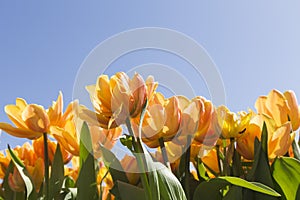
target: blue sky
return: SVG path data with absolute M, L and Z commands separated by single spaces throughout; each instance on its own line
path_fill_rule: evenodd
M 169 1 L 153 1 L 149 2 L 133 1 L 122 2 L 112 1 L 107 2 L 93 1 L 86 2 L 72 1 L 51 1 L 46 2 L 34 1 L 19 2 L 13 1 L 0 1 L 0 67 L 1 71 L 0 86 L 0 121 L 8 121 L 3 109 L 6 104 L 14 103 L 16 97 L 22 97 L 31 103 L 37 103 L 48 107 L 57 97 L 59 91 L 63 91 L 65 103 L 72 101 L 72 91 L 77 71 L 84 59 L 95 46 L 109 37 L 120 32 L 135 28 L 148 27 L 160 27 L 172 29 L 183 33 L 191 37 L 204 47 L 218 67 L 225 86 L 227 98 L 227 106 L 234 111 L 244 110 L 248 107 L 252 108 L 257 97 L 268 93 L 271 89 L 276 88 L 282 91 L 292 89 L 300 96 L 299 74 L 300 70 L 300 1 L 253 1 L 249 2 L 233 1 L 220 2 L 212 1 L 192 1 L 188 3 Z M 188 65 L 176 58 L 161 52 L 149 52 L 145 51 L 122 57 L 110 66 L 112 71 L 118 71 L 151 62 L 159 62 L 183 70 Z M 6 148 L 6 143 L 19 144 L 21 140 L 9 137 L 3 132 L 0 141 L 0 149 Z M 197 94 L 207 96 L 207 88 L 203 87 L 203 91 L 197 91 Z M 200 80 L 191 80 L 194 84 L 198 81 L 201 88 L 204 83 Z

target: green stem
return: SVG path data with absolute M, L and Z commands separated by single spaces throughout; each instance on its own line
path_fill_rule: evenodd
M 169 162 L 166 149 L 163 138 L 161 138 L 163 137 L 159 138 L 159 142 L 161 151 L 162 153 L 164 164 L 167 166 L 170 171 L 171 169 L 170 162 Z
M 132 124 L 131 126 L 130 118 L 127 118 L 126 121 L 126 125 L 128 130 L 130 134 L 133 138 L 133 146 L 138 165 L 140 171 L 142 184 L 146 192 L 146 198 L 149 200 L 153 199 L 152 198 L 151 190 L 150 187 L 146 173 L 146 168 L 145 166 L 146 162 L 143 152 L 144 154 L 140 138 L 136 138 L 136 137 L 132 129 Z
M 48 200 L 49 198 L 49 163 L 48 146 L 47 137 L 47 133 L 43 133 L 44 147 L 44 160 L 45 176 L 45 199 Z
M 190 194 L 190 160 L 191 144 L 192 137 L 193 136 L 189 135 L 187 137 L 187 148 L 185 156 L 185 172 L 184 185 L 184 189 L 188 200 L 190 200 L 191 199 Z
M 219 171 L 221 176 L 223 175 L 221 163 L 220 153 L 220 149 L 219 145 L 216 145 L 217 156 L 218 164 Z

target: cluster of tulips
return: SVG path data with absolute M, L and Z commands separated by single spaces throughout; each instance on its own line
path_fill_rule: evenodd
M 180 95 L 167 98 L 157 91 L 158 84 L 151 75 L 145 80 L 137 73 L 131 79 L 125 72 L 118 72 L 110 78 L 106 75 L 100 75 L 95 85 L 85 87 L 90 95 L 94 110 L 90 110 L 76 101 L 70 103 L 64 111 L 62 93 L 48 109 L 36 104 L 28 104 L 24 99 L 16 98 L 16 104 L 4 106 L 8 117 L 15 126 L 8 123 L 0 123 L 0 129 L 13 136 L 21 138 L 29 138 L 31 142 L 0 152 L 0 197 L 4 199 L 147 199 L 271 199 L 300 199 L 300 162 L 299 145 L 296 141 L 297 136 L 296 132 L 300 125 L 300 111 L 296 96 L 293 91 L 280 92 L 274 89 L 266 96 L 259 97 L 255 103 L 256 111 L 250 110 L 233 113 L 224 105 L 217 107 L 210 101 L 200 96 L 190 99 Z M 121 158 L 113 154 L 114 147 L 123 146 L 128 149 L 128 154 Z

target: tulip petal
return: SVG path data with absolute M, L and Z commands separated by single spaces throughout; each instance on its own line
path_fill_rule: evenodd
M 5 111 L 9 118 L 16 126 L 20 128 L 25 129 L 27 128 L 27 126 L 22 119 L 22 113 L 23 109 L 22 111 L 18 106 L 14 105 L 8 105 L 6 106 L 5 107 Z
M 13 136 L 23 138 L 33 139 L 38 138 L 42 136 L 42 133 L 40 132 L 36 132 L 26 129 L 16 128 L 10 125 L 11 124 L 4 123 L 0 123 L 0 129 L 1 129 L 7 133 Z
M 300 111 L 298 107 L 298 104 L 296 96 L 294 92 L 292 91 L 288 91 L 284 92 L 284 95 L 287 100 L 287 101 L 289 108 L 289 117 L 292 124 L 292 125 L 294 131 L 298 129 L 300 124 Z

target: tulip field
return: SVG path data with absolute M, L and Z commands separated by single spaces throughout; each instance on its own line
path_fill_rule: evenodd
M 300 199 L 300 155 L 299 142 L 300 110 L 295 93 L 291 90 L 283 92 L 274 89 L 267 94 L 263 94 L 253 103 L 255 110 L 249 109 L 235 113 L 224 105 L 217 106 L 203 96 L 197 96 L 192 99 L 179 95 L 167 97 L 156 89 L 159 85 L 154 76 L 144 77 L 136 73 L 132 78 L 122 71 L 112 76 L 100 75 L 93 85 L 86 86 L 94 109 L 90 109 L 76 100 L 69 102 L 65 110 L 62 91 L 52 105 L 39 105 L 38 102 L 28 103 L 22 98 L 16 98 L 15 104 L 6 105 L 4 109 L 10 123 L 0 122 L 0 129 L 6 134 L 28 140 L 18 147 L 7 144 L 7 149 L 0 152 L 0 199 L 18 200 L 27 199 L 32 200 L 39 199 L 130 200 L 227 200 L 231 199 L 260 200 L 293 200 Z

